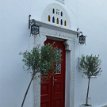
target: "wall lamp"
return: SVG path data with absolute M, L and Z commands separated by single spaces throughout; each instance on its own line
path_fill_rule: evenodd
M 28 27 L 30 30 L 30 35 L 35 35 L 39 34 L 39 24 L 38 26 L 35 19 L 31 19 L 31 15 L 29 15 L 28 26 Z
M 77 36 L 79 39 L 79 43 L 81 44 L 85 44 L 86 42 L 86 35 L 85 37 L 81 31 L 79 31 L 79 28 L 77 28 Z

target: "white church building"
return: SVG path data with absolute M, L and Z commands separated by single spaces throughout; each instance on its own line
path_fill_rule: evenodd
M 22 61 L 22 56 L 18 54 L 27 50 L 31 50 L 35 46 L 41 46 L 45 43 L 54 43 L 62 53 L 62 60 L 60 68 L 59 67 L 60 71 L 55 74 L 51 81 L 43 82 L 42 83 L 41 78 L 35 79 L 32 84 L 29 91 L 24 104 L 24 107 L 79 107 L 85 103 L 86 90 L 87 86 L 87 80 L 82 74 L 79 70 L 79 58 L 83 55 L 88 55 L 92 54 L 95 55 L 99 55 L 102 62 L 101 64 L 102 72 L 98 77 L 91 80 L 91 84 L 89 96 L 89 101 L 92 107 L 100 107 L 107 106 L 107 74 L 106 68 L 107 64 L 107 50 L 106 48 L 107 44 L 106 39 L 107 31 L 106 33 L 107 23 L 107 18 L 106 14 L 107 6 L 107 2 L 103 0 L 102 1 L 78 0 L 20 0 L 22 1 L 16 0 L 1 0 L 0 3 L 0 107 L 21 107 L 21 105 L 26 89 L 31 78 L 31 74 L 23 68 L 24 63 Z M 32 35 L 30 26 L 33 22 L 33 20 L 36 25 L 37 29 L 37 35 Z M 81 30 L 86 37 L 86 42 L 82 45 L 79 40 L 79 35 Z M 81 28 L 78 31 L 77 28 Z

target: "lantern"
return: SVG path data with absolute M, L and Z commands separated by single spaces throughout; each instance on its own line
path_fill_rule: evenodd
M 34 24 L 31 25 L 31 33 L 32 35 L 36 35 L 39 34 L 39 26 L 34 23 Z
M 82 33 L 79 37 L 79 43 L 81 44 L 85 44 L 86 40 L 86 35 L 85 37 Z
M 31 19 L 31 15 L 29 15 L 28 26 L 29 30 L 30 28 L 30 33 L 31 35 L 35 35 L 39 34 L 39 25 L 37 24 L 35 19 Z

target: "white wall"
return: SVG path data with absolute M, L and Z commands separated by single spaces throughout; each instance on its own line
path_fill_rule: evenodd
M 83 32 L 87 37 L 86 45 L 82 46 L 78 46 L 77 51 L 77 56 L 81 56 L 83 54 L 88 54 L 88 55 L 92 54 L 97 55 L 99 54 L 102 61 L 102 66 L 101 64 L 102 69 L 102 73 L 96 78 L 91 81 L 90 97 L 91 102 L 94 107 L 101 105 L 107 104 L 107 96 L 106 92 L 107 88 L 106 83 L 107 85 L 107 76 L 106 78 L 107 72 L 106 68 L 107 64 L 107 48 L 106 50 L 107 42 L 106 43 L 107 35 L 107 30 L 106 32 L 107 24 L 107 17 L 106 13 L 107 9 L 107 1 L 105 0 L 73 0 L 70 7 L 73 10 L 75 10 L 75 14 L 78 16 L 77 21 L 78 22 L 77 26 L 79 26 L 80 30 L 84 31 Z M 87 85 L 87 81 L 86 79 L 82 77 L 80 72 L 76 71 L 75 74 L 75 103 L 76 107 L 77 107 L 81 104 L 85 102 L 85 96 Z M 67 0 L 69 1 L 71 0 Z M 77 14 L 76 12 L 77 10 Z
M 31 10 L 30 11 L 31 5 L 31 1 L 21 0 L 22 1 L 16 0 L 1 0 L 0 3 L 0 106 L 3 107 L 20 107 L 25 91 L 26 87 L 27 89 L 28 82 L 30 79 L 30 74 L 23 69 L 22 56 L 19 55 L 19 53 L 25 51 L 23 50 L 29 49 L 33 46 L 32 45 L 29 35 L 28 26 L 27 20 L 28 22 L 28 16 Z M 25 106 L 26 107 L 33 107 L 33 91 L 32 87 L 31 90 L 29 92 Z M 33 4 L 32 2 L 32 6 L 34 6 Z
M 0 106 L 3 107 L 20 107 L 26 89 L 30 80 L 31 74 L 30 76 L 29 72 L 24 71 L 23 66 L 22 57 L 19 53 L 32 48 L 34 44 L 34 42 L 33 37 L 30 37 L 30 34 L 28 28 L 28 15 L 31 14 L 33 18 L 34 18 L 37 20 L 41 20 L 42 13 L 46 7 L 51 1 L 47 0 L 49 1 L 45 2 L 42 4 L 40 0 L 30 0 L 28 1 L 24 0 L 18 1 L 20 0 L 2 0 L 4 1 L 0 1 L 0 44 Z M 24 106 L 27 107 L 33 107 L 34 105 L 34 99 L 33 86 L 31 86 L 30 90 L 28 95 Z
M 21 60 L 23 58 L 18 53 L 22 52 L 27 49 L 31 49 L 33 45 L 33 38 L 29 36 L 29 32 L 27 23 L 28 19 L 28 15 L 30 14 L 37 20 L 41 20 L 42 13 L 45 8 L 49 3 L 53 3 L 55 1 L 48 0 L 42 4 L 40 0 L 30 0 L 28 1 L 24 0 L 18 1 L 20 0 L 4 0 L 0 1 L 0 106 L 3 107 L 20 107 L 21 102 L 23 98 L 24 93 L 30 79 L 30 74 L 23 69 L 23 64 Z M 76 52 L 77 58 L 81 56 L 81 54 L 99 54 L 102 61 L 102 69 L 103 71 L 101 75 L 97 78 L 92 80 L 90 96 L 91 96 L 91 101 L 94 106 L 102 105 L 107 104 L 107 97 L 106 92 L 107 88 L 106 83 L 107 85 L 106 72 L 106 65 L 107 63 L 106 58 L 107 52 L 106 48 L 107 42 L 106 43 L 107 36 L 106 38 L 107 32 L 106 33 L 107 22 L 106 14 L 107 6 L 107 1 L 103 0 L 70 0 L 65 0 L 65 7 L 66 7 L 71 19 L 71 25 L 72 29 L 76 29 L 78 26 L 83 32 L 83 33 L 87 35 L 87 41 L 86 45 L 82 46 L 76 46 L 77 51 Z M 75 78 L 75 107 L 78 107 L 80 104 L 84 103 L 85 97 L 85 93 L 87 85 L 87 80 L 82 77 L 81 73 L 77 71 L 77 67 L 76 65 Z M 25 105 L 25 107 L 33 107 L 34 102 L 33 101 L 33 91 L 32 86 L 30 90 Z

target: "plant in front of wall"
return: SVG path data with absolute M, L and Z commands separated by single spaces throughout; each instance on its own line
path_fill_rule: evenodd
M 89 104 L 88 100 L 89 96 L 90 82 L 91 78 L 94 76 L 95 77 L 102 71 L 100 67 L 101 61 L 99 58 L 99 54 L 98 56 L 94 55 L 96 56 L 90 55 L 85 55 L 87 56 L 82 56 L 80 59 L 80 68 L 81 70 L 87 78 L 88 80 L 88 84 L 86 96 L 86 100 L 84 106 L 91 106 L 91 104 Z
M 61 55 L 57 50 L 56 52 L 57 48 L 54 48 L 51 44 L 47 44 L 45 45 L 40 48 L 36 47 L 34 48 L 30 51 L 24 51 L 26 52 L 22 53 L 23 59 L 24 60 L 22 60 L 27 68 L 27 70 L 31 70 L 32 76 L 26 91 L 22 102 L 21 107 L 23 107 L 26 97 L 32 82 L 38 72 L 39 73 L 42 75 L 43 74 L 48 76 L 48 74 L 51 70 L 51 72 L 53 71 L 54 73 L 55 69 L 55 65 L 56 63 L 60 63 L 61 61 Z

